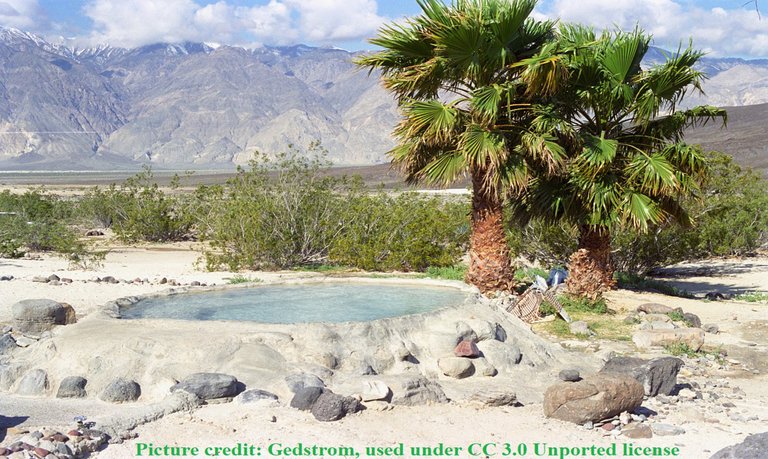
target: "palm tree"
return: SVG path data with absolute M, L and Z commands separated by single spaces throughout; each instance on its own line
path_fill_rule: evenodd
M 536 0 L 456 0 L 450 7 L 436 0 L 417 0 L 422 14 L 399 24 L 385 25 L 370 42 L 383 50 L 358 59 L 358 65 L 381 71 L 384 86 L 396 96 L 404 117 L 394 131 L 399 144 L 389 152 L 394 165 L 403 170 L 409 183 L 423 182 L 446 185 L 467 174 L 471 178 L 472 194 L 470 262 L 466 280 L 485 293 L 511 289 L 514 285 L 514 274 L 504 228 L 503 205 L 509 191 L 524 188 L 529 178 L 528 167 L 531 162 L 557 163 L 563 150 L 549 137 L 524 132 L 530 117 L 524 83 L 519 79 L 522 68 L 514 66 L 523 59 L 533 56 L 545 42 L 553 37 L 553 23 L 532 20 L 530 16 L 536 4 Z
M 688 224 L 690 220 L 680 201 L 682 197 L 695 194 L 706 170 L 706 162 L 699 148 L 683 143 L 683 131 L 687 128 L 717 118 L 725 119 L 725 111 L 708 105 L 678 111 L 677 106 L 689 89 L 700 91 L 704 75 L 693 67 L 703 54 L 688 47 L 667 58 L 666 62 L 646 70 L 640 65 L 649 47 L 650 37 L 639 30 L 631 32 L 604 32 L 599 38 L 592 29 L 578 25 L 562 25 L 557 41 L 548 45 L 537 55 L 523 62 L 530 89 L 552 93 L 548 105 L 540 107 L 533 125 L 557 135 L 567 151 L 568 163 L 563 174 L 537 175 L 523 194 L 517 208 L 553 221 L 566 220 L 579 226 L 578 250 L 570 258 L 568 288 L 571 293 L 594 298 L 615 285 L 610 258 L 611 230 L 618 225 L 628 226 L 641 231 L 670 220 Z

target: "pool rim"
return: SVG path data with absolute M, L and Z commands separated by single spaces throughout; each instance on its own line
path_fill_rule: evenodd
M 239 323 L 246 322 L 262 325 L 319 324 L 372 323 L 379 321 L 407 317 L 419 317 L 433 315 L 452 308 L 457 308 L 467 304 L 477 302 L 480 293 L 477 288 L 460 281 L 433 279 L 385 278 L 358 277 L 303 276 L 299 277 L 290 277 L 238 284 L 228 284 L 208 286 L 181 286 L 144 294 L 117 298 L 104 304 L 101 309 L 102 313 L 111 318 L 119 320 L 129 320 L 133 322 L 144 321 L 200 322 Z M 304 322 L 276 323 L 252 321 L 224 320 L 218 319 L 213 321 L 169 318 L 124 318 L 121 313 L 121 308 L 128 307 L 144 300 L 168 297 L 191 293 L 201 293 L 279 285 L 326 284 L 324 283 L 393 285 L 426 286 L 455 289 L 465 294 L 464 300 L 456 304 L 439 307 L 429 311 L 413 314 L 408 314 L 362 321 L 328 322 Z

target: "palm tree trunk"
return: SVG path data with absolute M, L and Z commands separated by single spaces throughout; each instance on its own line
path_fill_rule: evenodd
M 466 277 L 466 282 L 479 288 L 483 294 L 498 291 L 511 291 L 514 287 L 514 270 L 511 265 L 510 253 L 505 232 L 503 218 L 503 207 L 500 198 L 482 192 L 482 177 L 476 173 L 472 173 L 473 192 L 471 222 L 472 230 L 470 237 L 469 265 Z
M 611 239 L 610 232 L 604 228 L 598 228 L 587 225 L 581 225 L 577 251 L 571 255 L 568 268 L 569 274 L 566 283 L 569 293 L 595 300 L 605 292 L 615 287 L 616 283 L 613 277 L 613 268 L 610 257 L 611 249 L 610 243 Z

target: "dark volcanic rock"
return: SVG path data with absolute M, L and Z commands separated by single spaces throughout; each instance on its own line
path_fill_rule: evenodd
M 178 390 L 183 390 L 196 395 L 203 400 L 207 400 L 226 397 L 232 397 L 240 393 L 238 381 L 234 376 L 218 373 L 194 373 L 185 378 L 177 384 L 171 387 L 171 392 Z
M 296 392 L 290 403 L 291 407 L 304 411 L 310 410 L 316 401 L 327 389 L 321 387 L 311 386 L 303 388 Z
M 309 387 L 316 387 L 325 388 L 325 383 L 320 378 L 312 374 L 306 373 L 298 373 L 285 377 L 285 381 L 292 393 L 298 393 L 302 389 Z
M 715 453 L 710 459 L 764 459 L 768 451 L 768 432 L 750 435 L 741 443 L 727 447 Z
M 141 390 L 139 384 L 135 381 L 124 378 L 115 378 L 104 390 L 100 395 L 99 398 L 105 401 L 116 403 L 129 402 L 135 401 L 141 396 Z
M 563 381 L 571 382 L 575 382 L 581 380 L 580 374 L 578 370 L 568 369 L 559 372 L 558 377 Z
M 78 376 L 70 376 L 63 379 L 60 384 L 56 396 L 58 398 L 82 398 L 87 396 L 87 393 L 85 389 L 87 382 L 85 378 Z
M 659 394 L 670 395 L 675 387 L 677 380 L 677 375 L 684 362 L 681 359 L 673 357 L 665 357 L 648 360 L 631 357 L 614 357 L 608 361 L 600 371 L 600 373 L 615 373 L 628 375 L 636 379 L 643 387 L 646 396 L 655 396 Z
M 347 415 L 361 410 L 361 405 L 355 398 L 341 396 L 330 391 L 324 391 L 315 401 L 311 408 L 311 412 L 316 419 L 320 421 L 326 422 L 339 420 Z

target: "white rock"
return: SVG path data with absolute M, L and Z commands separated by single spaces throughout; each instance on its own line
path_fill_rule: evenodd
M 383 381 L 374 380 L 372 381 L 363 381 L 362 384 L 361 400 L 364 402 L 379 400 L 385 400 L 391 396 L 391 390 Z

